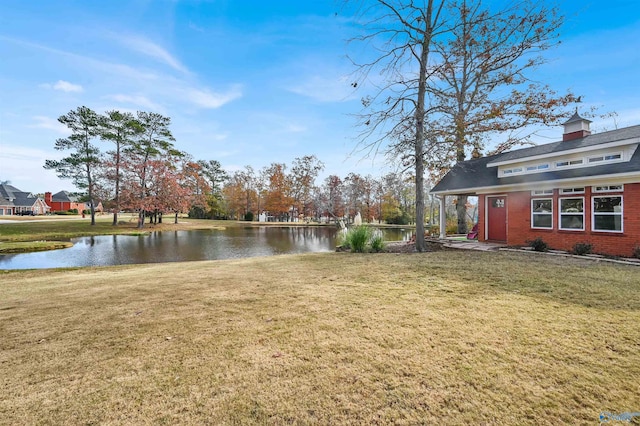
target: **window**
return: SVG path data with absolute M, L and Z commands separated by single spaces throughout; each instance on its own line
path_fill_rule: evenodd
M 580 165 L 583 164 L 583 159 L 576 159 L 572 160 L 565 160 L 559 161 L 555 163 L 557 168 L 567 167 L 572 166 Z
M 610 162 L 617 161 L 622 159 L 622 153 L 606 153 L 606 154 L 594 156 L 588 158 L 588 163 L 606 162 Z
M 608 185 L 604 186 L 596 186 L 592 187 L 592 191 L 595 192 L 619 192 L 623 191 L 623 185 Z
M 533 165 L 529 166 L 526 168 L 527 172 L 531 172 L 539 170 L 544 170 L 549 169 L 549 163 L 545 163 L 543 164 Z
M 523 168 L 521 167 L 516 167 L 518 168 L 504 169 L 502 172 L 503 175 L 508 175 L 521 173 L 523 172 Z
M 581 198 L 561 198 L 559 201 L 559 220 L 560 224 L 559 228 L 565 230 L 584 230 L 584 198 L 580 197 Z
M 543 190 L 533 190 L 531 191 L 531 195 L 535 196 L 542 195 L 553 195 L 553 189 L 547 189 Z
M 622 232 L 622 196 L 607 196 L 605 197 L 593 197 L 592 200 L 592 226 L 594 231 Z
M 560 191 L 561 194 L 569 194 L 584 193 L 584 187 L 579 187 L 581 188 L 562 188 Z
M 531 228 L 553 229 L 553 201 L 550 197 L 545 199 L 531 199 L 531 215 L 532 213 L 531 222 Z

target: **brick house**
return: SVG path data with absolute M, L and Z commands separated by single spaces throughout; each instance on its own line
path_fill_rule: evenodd
M 45 200 L 46 204 L 50 207 L 51 211 L 66 211 L 76 209 L 80 214 L 85 207 L 85 203 L 80 201 L 79 201 L 78 197 L 75 196 L 66 191 L 61 191 L 53 195 L 51 192 L 45 192 Z
M 29 192 L 22 191 L 12 185 L 6 184 L 0 184 L 0 215 L 17 215 L 29 213 L 29 214 L 38 215 L 46 214 L 48 210 L 48 206 L 43 199 Z
M 478 197 L 478 241 L 503 242 L 510 246 L 526 246 L 528 241 L 540 238 L 554 249 L 570 250 L 578 243 L 590 243 L 594 253 L 631 257 L 635 248 L 640 245 L 640 149 L 640 125 L 591 135 L 589 127 L 590 121 L 582 118 L 577 113 L 565 123 L 562 141 L 512 151 L 462 162 L 453 167 L 431 191 L 445 200 L 447 196 L 468 195 Z M 441 237 L 445 218 L 443 201 L 441 209 Z

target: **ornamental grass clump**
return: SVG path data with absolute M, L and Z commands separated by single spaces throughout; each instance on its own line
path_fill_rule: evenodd
M 383 251 L 385 247 L 385 242 L 383 237 L 383 233 L 378 228 L 371 233 L 373 234 L 370 240 L 371 251 L 375 252 L 379 252 L 378 253 Z
M 365 225 L 350 227 L 343 235 L 340 240 L 340 245 L 348 249 L 352 252 L 363 253 L 368 251 L 379 252 L 384 249 L 384 239 L 381 231 Z

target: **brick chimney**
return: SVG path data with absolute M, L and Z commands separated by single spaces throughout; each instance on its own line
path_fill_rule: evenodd
M 50 192 L 45 192 L 44 199 L 45 203 L 50 206 L 51 206 L 52 200 L 52 193 Z
M 590 135 L 591 133 L 589 125 L 590 125 L 591 121 L 580 117 L 576 109 L 576 111 L 573 116 L 567 121 L 562 125 L 564 126 L 563 141 L 568 141 L 582 138 Z

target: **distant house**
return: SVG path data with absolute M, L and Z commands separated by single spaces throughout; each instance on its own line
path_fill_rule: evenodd
M 47 205 L 51 207 L 51 211 L 66 211 L 76 209 L 80 213 L 84 210 L 85 206 L 84 202 L 79 201 L 78 197 L 73 195 L 67 191 L 61 191 L 53 195 L 51 192 L 45 192 L 45 201 Z
M 104 210 L 104 208 L 102 202 L 98 201 L 99 202 L 94 202 L 94 211 L 102 213 Z M 85 202 L 87 203 L 84 203 L 84 209 L 86 210 L 90 210 L 91 208 L 91 206 L 89 202 Z
M 0 196 L 0 215 L 12 215 L 13 213 L 13 208 L 15 207 L 13 202 L 2 196 Z
M 553 249 L 571 250 L 578 242 L 591 244 L 593 252 L 612 255 L 631 256 L 635 248 L 640 245 L 640 149 L 640 125 L 591 135 L 589 126 L 591 122 L 576 114 L 565 123 L 562 141 L 512 151 L 462 162 L 453 167 L 430 192 L 441 197 L 463 195 L 478 196 L 478 240 L 502 242 L 510 246 L 525 246 L 529 242 L 539 237 Z M 441 238 L 446 227 L 441 224 Z M 446 215 L 441 211 L 441 220 Z
M 0 185 L 0 215 L 9 215 L 32 214 L 37 215 L 46 214 L 48 210 L 48 206 L 43 199 L 36 196 L 33 193 L 22 191 L 11 185 L 5 184 Z

